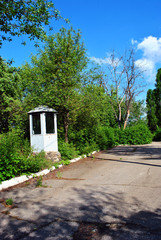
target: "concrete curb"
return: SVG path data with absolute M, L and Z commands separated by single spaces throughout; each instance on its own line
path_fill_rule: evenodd
M 32 174 L 28 176 L 26 175 L 21 176 L 13 178 L 9 180 L 3 181 L 0 185 L 0 191 L 7 188 L 14 186 L 20 183 L 22 183 L 34 177 L 42 176 L 47 174 L 52 171 L 56 169 L 54 166 L 53 167 L 49 169 L 45 169 L 37 173 Z M 70 159 L 70 163 L 73 163 L 79 161 L 79 160 L 96 153 L 98 151 L 94 151 L 94 152 L 87 154 L 89 155 L 84 155 L 71 160 Z M 60 168 L 64 165 L 61 164 L 57 167 Z

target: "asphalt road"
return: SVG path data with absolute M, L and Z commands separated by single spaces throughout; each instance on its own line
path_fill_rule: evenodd
M 73 240 L 73 234 L 77 232 L 81 224 L 88 225 L 93 223 L 96 224 L 104 224 L 104 230 L 99 232 L 99 238 L 94 239 L 107 240 L 115 239 L 124 240 L 136 239 L 147 240 L 161 240 L 161 143 L 153 143 L 148 145 L 138 146 L 119 146 L 107 151 L 100 152 L 91 157 L 79 161 L 59 170 L 57 174 L 57 178 L 51 176 L 43 180 L 43 187 L 37 187 L 33 184 L 27 185 L 25 187 L 17 188 L 7 191 L 0 192 L 0 201 L 12 198 L 14 203 L 13 208 L 7 208 L 0 202 L 0 239 L 21 239 L 28 240 L 32 239 L 63 240 Z M 98 227 L 94 230 L 98 231 Z

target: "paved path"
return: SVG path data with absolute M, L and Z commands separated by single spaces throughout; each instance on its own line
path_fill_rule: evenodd
M 81 222 L 106 224 L 107 230 L 101 233 L 99 239 L 103 240 L 120 239 L 142 239 L 144 240 L 161 239 L 161 143 L 152 143 L 152 144 L 141 146 L 119 146 L 110 150 L 97 153 L 93 158 L 91 157 L 72 164 L 63 170 L 60 169 L 62 175 L 62 179 L 52 179 L 44 180 L 43 185 L 48 186 L 36 188 L 32 185 L 26 185 L 26 187 L 18 188 L 8 191 L 0 192 L 0 199 L 5 199 L 12 198 L 16 208 L 10 209 L 6 213 L 6 208 L 0 203 L 0 239 L 22 239 L 26 240 L 35 239 L 51 239 L 58 240 L 73 239 L 73 233 L 77 231 Z

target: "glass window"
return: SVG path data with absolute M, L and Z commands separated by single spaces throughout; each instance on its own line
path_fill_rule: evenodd
M 54 124 L 54 113 L 46 113 L 46 133 L 55 133 Z
M 32 115 L 33 129 L 33 134 L 41 134 L 41 129 L 40 118 L 40 114 L 34 114 Z

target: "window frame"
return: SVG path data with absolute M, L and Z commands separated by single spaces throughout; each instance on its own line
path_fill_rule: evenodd
M 55 134 L 55 117 L 53 112 L 48 112 L 46 113 L 45 114 L 45 122 L 46 134 Z M 52 116 L 53 117 L 49 120 L 48 116 Z M 48 126 L 51 124 L 52 124 L 52 126 Z
M 41 117 L 40 113 L 35 113 L 33 114 L 32 115 L 32 134 L 35 135 L 41 134 Z M 36 121 L 36 117 L 39 117 L 39 120 L 38 125 L 36 122 L 38 119 Z M 37 130 L 39 131 L 36 131 L 36 134 L 35 131 L 35 127 L 36 125 L 36 130 Z

